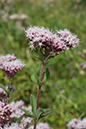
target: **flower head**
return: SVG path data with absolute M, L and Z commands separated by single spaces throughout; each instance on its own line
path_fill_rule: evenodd
M 4 56 L 0 56 L 0 67 L 2 67 L 2 64 L 5 62 L 9 62 L 16 59 L 16 57 L 12 54 L 13 55 L 8 54 Z
M 49 56 L 50 53 L 54 53 L 56 57 L 57 54 L 58 56 L 58 52 L 61 51 L 65 50 L 69 48 L 77 46 L 75 45 L 78 44 L 79 40 L 76 35 L 74 35 L 69 31 L 66 29 L 62 31 L 62 30 L 56 32 L 58 33 L 55 33 L 51 31 L 50 30 L 43 27 L 42 27 L 31 26 L 26 29 L 28 30 L 25 30 L 26 36 L 30 41 L 29 46 L 30 44 L 30 48 L 32 48 L 32 49 L 36 47 L 37 47 L 41 54 L 44 58 L 44 59 Z
M 21 68 L 25 66 L 25 64 L 23 64 L 20 60 L 16 59 L 17 60 L 13 60 L 9 62 L 6 62 L 8 61 L 3 62 L 1 70 L 3 71 L 9 81 L 19 70 L 23 69 Z
M 79 40 L 77 37 L 77 35 L 73 35 L 69 30 L 65 29 L 63 30 L 61 30 L 57 31 L 59 37 L 61 41 L 63 41 L 67 48 L 69 48 L 74 47 L 78 44 Z
M 2 129 L 23 129 L 21 128 L 20 128 L 18 124 L 16 123 L 11 124 L 13 125 L 4 125 L 6 126 Z
M 22 108 L 27 110 L 27 111 L 31 112 L 31 107 L 30 106 L 28 107 L 23 106 L 23 103 L 21 102 L 17 102 L 19 101 L 15 102 L 16 107 L 14 108 L 13 106 L 12 110 L 13 108 L 13 111 L 11 115 L 11 119 L 13 117 L 17 117 L 17 118 L 21 117 L 24 113 L 24 111 L 23 111 L 17 107 L 22 107 Z M 24 116 L 20 122 L 19 127 L 23 128 L 23 129 L 27 126 L 29 126 L 30 122 L 31 124 L 32 118 Z M 12 103 L 11 106 L 12 108 Z
M 81 120 L 74 118 L 76 119 L 72 119 L 67 125 L 68 129 L 85 129 L 86 127 L 86 118 L 85 118 Z
M 10 119 L 10 114 L 11 116 L 12 111 L 11 107 L 9 105 L 5 105 L 4 103 L 0 101 L 0 125 L 2 128 L 5 124 L 9 123 Z

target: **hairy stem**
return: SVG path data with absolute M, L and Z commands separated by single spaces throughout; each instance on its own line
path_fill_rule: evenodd
M 37 100 L 37 105 L 36 109 L 40 108 L 39 107 L 39 102 L 41 89 L 41 85 L 40 87 L 38 87 Z M 40 76 L 40 80 L 39 85 L 42 81 L 44 69 L 44 62 L 42 62 L 41 71 Z M 35 121 L 34 125 L 34 129 L 36 129 L 37 121 Z

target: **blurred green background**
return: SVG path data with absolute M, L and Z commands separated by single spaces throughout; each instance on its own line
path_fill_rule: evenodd
M 54 30 L 58 29 L 62 29 L 66 28 L 70 30 L 72 33 L 77 34 L 79 39 L 80 39 L 80 44 L 75 48 L 64 52 L 60 52 L 60 54 L 56 57 L 48 61 L 45 67 L 49 67 L 50 73 L 51 74 L 49 79 L 48 80 L 42 88 L 40 102 L 40 107 L 48 108 L 52 108 L 57 112 L 43 119 L 40 121 L 47 122 L 48 122 L 52 129 L 66 129 L 66 124 L 72 119 L 76 117 L 77 118 L 81 118 L 85 116 L 86 114 L 86 74 L 81 68 L 81 64 L 86 61 L 85 60 L 86 58 L 83 49 L 86 49 L 86 0 L 15 0 L 0 0 L 0 55 L 5 55 L 9 53 L 12 54 L 13 52 L 16 57 L 21 59 L 26 65 L 14 78 L 12 81 L 12 85 L 16 87 L 16 90 L 12 96 L 13 98 L 14 96 L 16 100 L 18 100 L 22 99 L 25 103 L 27 106 L 30 102 L 29 101 L 29 97 L 32 92 L 36 97 L 37 93 L 37 86 L 31 80 L 31 74 L 35 71 L 39 76 L 41 66 L 41 62 L 38 60 L 38 56 L 37 52 L 29 50 L 28 43 L 23 29 L 31 25 L 34 26 L 43 26 Z M 0 72 L 0 82 L 4 84 L 6 84 L 5 83 L 2 77 L 4 73 Z M 80 56 L 85 57 L 85 58 L 80 58 L 82 57 Z

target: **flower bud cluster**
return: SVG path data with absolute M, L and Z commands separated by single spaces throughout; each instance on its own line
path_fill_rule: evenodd
M 86 118 L 85 118 L 81 120 L 74 118 L 76 119 L 72 119 L 67 125 L 68 129 L 85 129 L 86 127 Z
M 15 59 L 17 58 L 13 55 L 7 54 L 9 55 L 3 56 L 1 56 L 0 59 L 0 67 L 3 72 L 8 80 L 10 80 L 18 71 L 22 69 L 23 66 L 24 68 L 25 64 L 23 64 L 19 59 Z
M 5 124 L 9 123 L 11 112 L 12 114 L 12 110 L 10 106 L 9 105 L 5 105 L 4 103 L 0 101 L 0 125 L 2 128 Z
M 79 40 L 76 35 L 74 35 L 69 31 L 66 29 L 62 31 L 62 30 L 56 32 L 58 33 L 55 33 L 51 31 L 50 30 L 43 27 L 42 27 L 31 26 L 26 29 L 28 30 L 25 30 L 26 36 L 30 41 L 30 48 L 32 48 L 32 49 L 36 47 L 38 48 L 41 53 L 45 58 L 52 52 L 56 55 L 57 55 L 59 51 L 62 51 L 68 49 L 72 47 L 75 47 L 77 43 L 78 45 L 79 41 Z M 41 52 L 44 51 L 43 53 Z

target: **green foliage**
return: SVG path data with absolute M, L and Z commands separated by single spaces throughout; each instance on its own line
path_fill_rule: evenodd
M 9 93 L 4 85 L 0 83 L 0 88 L 2 88 L 4 90 L 8 97 Z
M 50 77 L 50 73 L 48 67 L 45 72 L 43 74 L 43 78 L 42 82 L 44 82 Z
M 39 78 L 36 74 L 35 71 L 31 76 L 32 81 L 36 83 L 39 83 Z
M 32 111 L 35 115 L 36 113 L 36 111 L 37 101 L 34 95 L 32 93 L 30 96 L 30 101 L 32 109 Z

